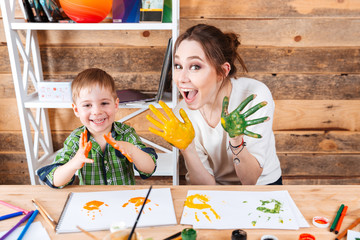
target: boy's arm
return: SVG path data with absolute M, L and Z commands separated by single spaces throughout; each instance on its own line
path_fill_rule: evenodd
M 79 148 L 74 157 L 70 159 L 67 163 L 57 168 L 56 169 L 53 175 L 53 184 L 55 187 L 59 187 L 64 185 L 68 183 L 73 177 L 78 169 L 81 169 L 84 165 L 84 163 L 91 163 L 95 162 L 91 159 L 87 158 L 87 156 L 90 150 L 92 145 L 90 141 L 88 143 L 87 138 L 87 133 L 86 128 L 85 130 L 81 135 L 79 141 Z
M 154 171 L 155 167 L 155 163 L 153 159 L 150 155 L 150 154 L 140 149 L 133 144 L 129 142 L 123 141 L 118 141 L 114 140 L 111 136 L 111 133 L 107 134 L 109 135 L 104 135 L 105 140 L 113 147 L 122 153 L 129 161 L 134 163 L 137 169 L 142 172 L 150 174 Z

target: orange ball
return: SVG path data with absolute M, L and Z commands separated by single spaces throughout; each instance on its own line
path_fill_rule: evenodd
M 112 7 L 112 0 L 60 0 L 60 4 L 65 13 L 69 18 L 78 23 L 97 23 L 102 21 L 109 13 Z

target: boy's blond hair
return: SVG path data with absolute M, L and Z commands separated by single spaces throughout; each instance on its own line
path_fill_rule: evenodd
M 115 100 L 117 97 L 115 86 L 115 82 L 113 78 L 108 73 L 103 70 L 96 68 L 89 68 L 79 73 L 73 81 L 71 85 L 71 87 L 73 103 L 75 103 L 82 89 L 86 88 L 90 89 L 98 87 L 110 90 L 110 91 Z

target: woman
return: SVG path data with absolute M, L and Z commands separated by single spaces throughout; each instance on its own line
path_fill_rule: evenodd
M 282 184 L 280 163 L 276 154 L 275 140 L 272 128 L 272 120 L 275 106 L 269 89 L 262 83 L 256 80 L 248 78 L 234 78 L 237 71 L 234 61 L 238 61 L 245 72 L 246 68 L 237 50 L 240 43 L 236 34 L 232 33 L 225 33 L 213 26 L 200 24 L 190 28 L 177 39 L 174 48 L 174 80 L 183 98 L 174 111 L 178 118 L 180 116 L 184 119 L 184 123 L 179 121 L 165 104 L 161 103 L 170 121 L 151 105 L 150 108 L 161 121 L 161 123 L 149 116 L 146 118 L 164 131 L 158 131 L 150 127 L 150 131 L 162 137 L 170 143 L 182 151 L 187 169 L 186 179 L 192 184 Z M 255 105 L 253 100 L 257 96 L 263 101 Z M 251 115 L 252 120 L 246 119 Z

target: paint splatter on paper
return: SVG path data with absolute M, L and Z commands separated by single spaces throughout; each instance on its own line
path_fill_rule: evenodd
M 86 212 L 87 216 L 91 217 L 92 220 L 95 220 L 96 216 L 100 215 L 101 217 L 102 213 L 102 208 L 110 206 L 101 201 L 94 200 L 86 203 L 83 207 L 82 211 L 86 210 Z

